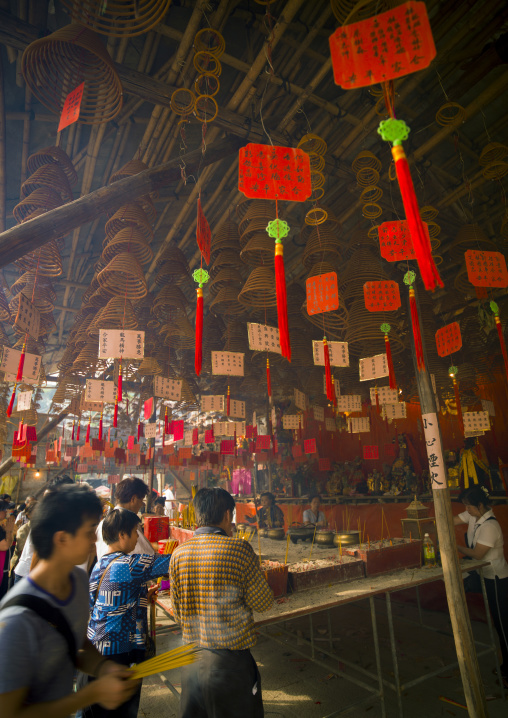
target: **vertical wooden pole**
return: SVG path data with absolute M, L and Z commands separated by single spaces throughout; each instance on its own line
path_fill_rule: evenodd
M 148 484 L 149 492 L 147 497 L 146 508 L 147 513 L 150 513 L 152 509 L 152 495 L 154 479 L 155 451 L 155 438 L 149 439 L 149 445 L 152 450 L 152 455 L 150 463 L 150 468 L 148 476 Z M 154 398 L 153 407 L 153 411 L 149 421 L 156 422 L 156 402 Z
M 469 715 L 472 718 L 486 718 L 488 714 L 486 704 L 485 694 L 479 667 L 465 596 L 462 574 L 459 563 L 449 490 L 447 484 L 445 488 L 433 489 L 433 496 L 437 529 L 447 598 L 458 661 Z M 431 381 L 426 367 L 424 371 L 417 370 L 414 343 L 412 339 L 411 347 L 421 407 L 422 415 L 431 414 L 438 415 Z M 441 431 L 438 424 L 437 436 L 442 456 L 443 452 Z M 424 339 L 422 334 L 422 345 L 425 353 Z M 408 296 L 408 317 L 410 313 Z

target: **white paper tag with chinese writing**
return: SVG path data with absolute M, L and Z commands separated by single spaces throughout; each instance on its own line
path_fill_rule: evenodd
M 245 401 L 230 399 L 230 416 L 236 418 L 245 418 Z
M 87 401 L 96 402 L 113 403 L 115 402 L 116 394 L 116 386 L 114 381 L 106 381 L 91 379 L 86 379 L 85 400 Z
M 192 446 L 193 442 L 193 430 L 188 430 L 184 432 L 184 445 L 187 446 Z
M 388 365 L 386 355 L 386 353 L 364 358 L 359 360 L 359 381 L 365 381 L 385 377 L 389 375 Z
M 5 377 L 6 381 L 15 381 L 16 379 L 20 358 L 22 352 L 12 348 L 3 346 L 3 351 L 2 360 L 0 364 L 0 371 L 5 372 Z M 27 383 L 35 383 L 38 381 L 41 365 L 41 356 L 25 353 L 25 358 L 23 368 L 23 381 Z
M 214 436 L 234 436 L 236 430 L 237 437 L 240 436 L 244 436 L 246 432 L 246 426 L 245 422 L 229 422 L 216 422 L 213 424 Z
M 319 406 L 313 405 L 312 407 L 314 419 L 317 421 L 319 421 L 323 422 L 325 418 L 324 415 L 324 408 Z
M 349 357 L 348 342 L 328 342 L 328 347 L 330 362 L 330 366 L 343 367 L 349 367 Z M 317 340 L 313 340 L 313 351 L 314 363 L 315 365 L 324 366 L 324 348 L 323 341 Z
M 348 425 L 350 429 L 351 433 L 366 433 L 370 432 L 370 417 L 356 417 L 354 418 L 348 418 Z
M 361 395 L 341 395 L 337 397 L 337 408 L 339 412 L 350 412 L 361 411 L 362 409 Z
M 338 379 L 333 379 L 335 391 L 336 398 L 340 395 L 340 383 Z M 327 395 L 326 384 L 326 376 L 324 373 L 323 378 L 323 394 Z
M 325 421 L 325 427 L 327 431 L 331 431 L 332 432 L 336 431 L 336 424 L 335 419 L 331 418 L 326 418 Z
M 377 392 L 379 404 L 394 404 L 398 403 L 398 393 L 396 389 L 391 389 L 388 387 L 384 386 L 377 388 Z M 376 404 L 376 391 L 375 387 L 370 387 L 370 397 L 372 405 L 375 406 Z
M 244 376 L 244 353 L 238 352 L 226 352 L 212 351 L 212 374 L 217 375 L 223 375 Z
M 182 379 L 174 379 L 156 376 L 154 378 L 154 392 L 155 396 L 160 397 L 167 400 L 178 401 L 181 399 L 182 387 Z
M 445 465 L 441 445 L 438 419 L 436 413 L 422 414 L 422 419 L 424 430 L 431 482 L 431 489 L 447 489 L 447 478 Z
M 295 388 L 294 391 L 294 402 L 296 407 L 304 411 L 306 410 L 307 404 L 307 398 L 306 394 L 302 392 Z
M 144 438 L 151 439 L 149 438 L 154 438 L 156 437 L 157 429 L 157 423 L 155 422 L 153 423 L 145 423 L 144 426 Z
M 225 412 L 225 402 L 224 395 L 201 395 L 201 411 L 206 412 Z
M 145 331 L 114 329 L 100 329 L 99 334 L 99 351 L 98 355 L 100 359 L 121 358 L 137 359 L 141 360 L 144 356 L 144 345 Z
M 464 430 L 467 431 L 483 431 L 482 432 L 490 430 L 490 421 L 488 411 L 483 411 L 479 412 L 464 412 L 463 415 Z
M 383 405 L 383 409 L 385 413 L 386 419 L 395 419 L 406 418 L 407 414 L 406 403 L 404 402 L 398 402 L 395 404 L 389 404 Z
M 488 412 L 489 416 L 496 417 L 494 402 L 489 400 L 482 399 L 481 401 L 483 409 L 483 410 Z
M 251 323 L 247 323 L 248 332 L 249 348 L 254 351 L 269 351 L 281 354 L 280 340 L 278 328 L 262 324 Z
M 464 432 L 464 436 L 465 438 L 469 438 L 486 435 L 485 434 L 485 432 L 480 430 L 475 430 L 477 431 L 466 431 Z
M 29 410 L 31 406 L 32 391 L 20 392 L 17 397 L 17 411 L 22 411 Z
M 40 314 L 39 310 L 35 308 L 31 301 L 21 292 L 19 295 L 19 302 L 17 314 L 15 320 L 15 326 L 22 330 L 23 333 L 27 333 L 35 339 L 39 339 L 40 325 Z
M 283 423 L 283 429 L 295 430 L 299 428 L 300 424 L 300 417 L 297 413 L 296 415 L 285 415 L 282 417 Z

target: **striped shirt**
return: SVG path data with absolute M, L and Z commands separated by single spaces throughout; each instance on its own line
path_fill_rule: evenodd
M 128 555 L 115 552 L 104 555 L 95 566 L 90 577 L 90 609 L 91 615 L 87 635 L 102 655 L 125 653 L 145 647 L 147 620 L 147 599 L 146 582 L 168 573 L 171 555 L 146 555 L 140 554 Z M 99 594 L 96 599 L 98 585 L 105 570 L 114 559 L 114 562 L 101 583 Z
M 252 611 L 262 612 L 268 610 L 273 602 L 273 594 L 264 577 L 259 564 L 259 559 L 248 542 L 218 533 L 196 535 L 175 549 L 170 566 L 171 598 L 175 619 L 181 624 L 183 643 L 196 643 L 203 648 L 241 650 L 249 648 L 256 643 Z

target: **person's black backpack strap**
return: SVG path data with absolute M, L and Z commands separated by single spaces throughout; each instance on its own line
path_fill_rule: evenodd
M 69 656 L 73 664 L 76 665 L 77 651 L 75 638 L 67 620 L 62 612 L 57 608 L 53 606 L 45 600 L 36 596 L 25 594 L 19 594 L 6 602 L 1 609 L 2 610 L 15 606 L 26 608 L 32 611 L 45 620 L 54 628 L 59 632 L 66 642 Z

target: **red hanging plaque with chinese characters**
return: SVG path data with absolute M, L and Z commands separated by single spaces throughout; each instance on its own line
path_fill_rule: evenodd
M 379 459 L 379 449 L 378 445 L 363 445 L 363 457 L 365 460 L 369 460 Z
M 232 455 L 234 454 L 234 450 L 235 444 L 234 440 L 221 440 L 220 447 L 220 454 L 225 455 Z
M 205 430 L 205 438 L 204 436 L 205 443 L 209 444 L 210 443 L 214 443 L 215 439 L 214 437 L 214 433 L 213 429 L 207 429 L 209 430 Z
M 380 252 L 382 257 L 390 262 L 405 260 L 414 260 L 416 257 L 406 219 L 402 221 L 383 222 L 378 228 L 378 233 L 380 244 Z M 422 223 L 430 246 L 430 237 L 428 234 L 428 227 L 427 223 L 423 222 Z
M 504 288 L 508 286 L 508 273 L 505 258 L 502 253 L 493 251 L 483 251 L 469 250 L 465 252 L 465 258 L 469 282 L 476 287 L 493 287 Z
M 211 230 L 202 209 L 200 198 L 198 198 L 197 207 L 197 222 L 196 229 L 197 243 L 201 253 L 207 265 L 210 263 L 211 245 Z
M 59 132 L 78 120 L 80 111 L 80 107 L 84 90 L 84 82 L 83 82 L 68 94 L 63 107 L 57 132 Z
M 436 55 L 436 50 L 424 2 L 407 2 L 393 9 L 362 21 L 339 27 L 329 39 L 335 83 L 345 89 L 352 89 L 389 81 L 428 67 Z
M 456 321 L 439 329 L 436 333 L 436 343 L 438 355 L 444 357 L 449 355 L 459 350 L 462 346 L 462 338 L 459 324 Z
M 239 150 L 239 180 L 238 189 L 249 198 L 296 201 L 301 202 L 309 198 L 311 194 L 310 162 L 309 155 L 300 149 L 250 143 Z
M 394 281 L 373 281 L 364 283 L 364 296 L 366 309 L 371 312 L 388 311 L 393 311 L 399 308 L 401 305 L 400 293 L 398 284 Z
M 307 299 L 307 313 L 311 315 L 331 311 L 338 309 L 339 305 L 339 298 L 336 272 L 328 272 L 330 273 L 318 275 L 311 277 L 306 280 Z
M 271 446 L 271 435 L 258 435 L 256 439 L 256 443 L 255 450 L 257 452 L 259 451 L 270 450 Z
M 316 439 L 305 439 L 304 442 L 304 451 L 307 455 L 308 454 L 316 453 Z

